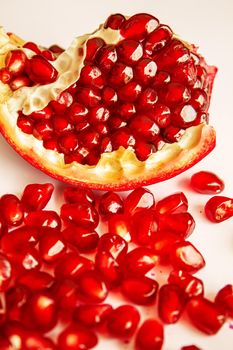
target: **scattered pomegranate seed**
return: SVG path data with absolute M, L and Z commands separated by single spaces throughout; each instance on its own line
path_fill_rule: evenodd
M 55 283 L 52 286 L 50 290 L 56 300 L 58 309 L 63 317 L 65 318 L 70 312 L 74 312 L 72 310 L 80 304 L 80 297 L 78 288 L 77 284 L 73 281 L 69 279 L 63 279 L 59 280 L 57 279 Z
M 26 42 L 23 46 L 23 47 L 35 52 L 36 54 L 40 54 L 41 52 L 41 51 L 37 45 L 35 43 L 31 42 Z
M 131 232 L 132 228 L 131 221 L 129 216 L 125 214 L 115 214 L 115 215 L 110 217 L 108 221 L 108 230 L 109 232 L 120 236 L 129 243 L 131 240 Z
M 7 224 L 12 226 L 16 226 L 20 225 L 23 221 L 24 217 L 24 212 L 23 207 L 19 199 L 14 195 L 10 194 L 5 194 L 7 195 L 3 195 L 0 199 L 0 212 L 3 219 Z
M 41 237 L 38 248 L 40 253 L 40 255 L 43 261 L 48 263 L 52 263 L 61 259 L 64 254 L 65 254 L 66 248 L 66 243 L 62 240 L 60 232 L 55 232 L 55 229 L 54 231 Z
M 137 327 L 140 320 L 140 315 L 137 309 L 134 307 L 130 305 L 122 305 L 112 311 L 108 318 L 107 323 L 107 327 L 110 334 L 115 337 L 122 338 L 126 338 L 131 337 L 134 332 L 135 332 Z
M 214 196 L 206 203 L 205 208 L 205 213 L 207 218 L 211 221 L 217 223 L 221 222 L 230 218 L 233 216 L 233 199 L 231 198 L 226 197 L 222 196 Z
M 181 241 L 182 243 L 183 238 L 178 235 L 168 231 L 163 231 L 165 232 L 159 231 L 154 237 L 154 239 L 151 244 L 155 253 L 156 254 L 157 254 L 161 263 L 166 264 L 170 263 L 170 255 L 173 248 L 175 244 L 176 243 Z
M 127 252 L 128 248 L 128 243 L 119 235 L 118 234 L 106 233 L 100 237 L 98 245 L 98 251 L 104 251 L 109 252 L 116 261 L 118 261 L 123 260 Z
M 83 253 L 87 253 L 93 251 L 97 247 L 99 240 L 99 236 L 97 232 L 95 231 L 88 230 L 80 227 L 78 226 L 70 225 L 63 231 L 62 232 L 62 236 L 64 237 L 65 241 L 69 243 L 74 245 L 79 251 Z
M 223 182 L 218 176 L 211 172 L 205 171 L 201 171 L 197 173 L 196 173 L 191 177 L 191 181 L 190 183 L 193 189 L 198 192 L 200 193 L 211 194 L 216 194 L 222 192 L 224 189 L 224 184 Z
M 150 278 L 144 276 L 140 276 L 130 277 L 132 276 L 124 278 L 124 279 L 121 286 L 121 290 L 124 296 L 125 296 L 132 302 L 136 304 L 142 305 L 146 305 L 154 303 L 156 298 L 158 287 L 158 282 Z
M 188 346 L 184 346 L 180 349 L 183 350 L 202 350 L 200 348 L 194 345 L 190 345 Z
M 26 225 L 31 227 L 38 228 L 47 227 L 55 229 L 60 229 L 61 225 L 61 220 L 57 213 L 55 211 L 49 210 L 38 210 L 38 211 L 27 213 L 29 214 L 25 217 L 24 221 Z
M 159 291 L 158 308 L 158 312 L 161 319 L 164 323 L 173 324 L 171 323 L 176 323 L 179 319 L 184 309 L 185 305 L 186 302 L 184 293 L 182 289 L 177 285 L 173 284 L 170 283 L 162 286 Z
M 188 213 L 186 213 L 164 214 L 159 217 L 159 221 L 158 226 L 159 226 L 159 230 L 163 231 L 167 231 L 181 235 L 181 237 L 185 238 L 185 239 L 191 235 L 195 227 L 195 223 L 194 219 L 191 214 L 187 212 Z
M 124 258 L 124 262 L 125 270 L 126 273 L 134 276 L 137 275 L 139 276 L 144 275 L 152 269 L 158 264 L 159 258 L 158 260 L 158 255 L 152 249 L 145 247 L 137 247 L 126 254 Z
M 11 89 L 14 91 L 19 89 L 23 87 L 27 87 L 31 85 L 31 82 L 28 77 L 24 75 L 19 75 L 21 76 L 17 76 L 15 79 L 11 80 L 10 84 L 9 84 Z
M 174 284 L 180 287 L 185 293 L 188 298 L 195 297 L 200 295 L 201 297 L 204 293 L 204 286 L 202 280 L 199 279 L 184 271 L 180 270 L 175 270 L 170 273 L 168 280 L 169 283 Z
M 125 200 L 125 211 L 129 212 L 132 215 L 139 211 L 143 209 L 148 209 L 153 207 L 155 203 L 154 197 L 152 193 L 148 190 L 143 188 L 138 188 L 130 193 Z
M 79 291 L 83 299 L 87 302 L 93 303 L 97 303 L 101 302 L 105 300 L 108 294 L 108 291 L 105 283 L 104 282 L 98 275 L 95 271 L 87 271 L 87 270 L 80 273 L 80 274 L 77 281 L 79 287 Z
M 150 209 L 143 209 L 135 213 L 133 216 L 133 233 L 132 237 L 135 242 L 140 245 L 145 246 L 153 244 L 154 240 L 156 237 L 156 233 L 158 229 L 158 222 L 156 214 L 154 210 Z
M 22 203 L 26 210 L 30 211 L 34 211 L 43 209 L 46 205 L 50 199 L 54 190 L 54 186 L 50 183 L 45 183 L 47 184 L 31 184 L 26 186 L 23 193 L 21 200 Z
M 88 304 L 84 305 L 81 305 L 77 307 L 74 311 L 73 317 L 76 322 L 81 322 L 84 326 L 89 327 L 95 327 L 100 325 L 106 322 L 108 318 L 108 317 L 112 311 L 113 310 L 111 305 L 107 304 Z
M 227 284 L 229 285 L 224 286 L 217 294 L 215 298 L 215 302 L 219 307 L 223 308 L 226 313 L 229 317 L 233 318 L 233 285 Z
M 30 290 L 35 291 L 42 289 L 47 289 L 51 287 L 54 281 L 54 279 L 49 273 L 41 271 L 33 270 L 28 270 L 18 277 L 17 282 L 19 285 L 23 285 L 24 286 Z
M 58 338 L 58 347 L 59 345 L 60 349 L 67 350 L 88 349 L 92 349 L 96 346 L 98 341 L 96 336 L 95 333 L 84 326 L 79 324 L 73 324 L 71 325 L 70 325 L 61 332 Z
M 162 349 L 164 338 L 164 333 L 162 324 L 160 324 L 157 320 L 153 319 L 147 319 L 141 326 L 138 331 L 136 337 L 136 345 L 139 350 L 158 350 Z
M 203 257 L 199 251 L 189 242 L 183 242 L 185 241 L 181 242 L 175 243 L 171 249 L 170 256 L 170 261 L 173 266 L 177 269 L 183 270 L 187 272 L 193 272 L 197 271 L 205 266 L 205 261 Z
M 159 214 L 168 214 L 183 213 L 187 211 L 188 207 L 188 201 L 186 197 L 183 192 L 179 192 L 174 194 L 173 194 L 164 198 L 157 203 L 155 209 Z
M 110 289 L 114 288 L 120 285 L 122 281 L 123 275 L 122 269 L 118 262 L 112 257 L 111 253 L 104 251 L 98 251 L 95 257 L 95 267 L 104 281 L 108 287 Z
M 107 218 L 108 217 L 112 214 L 121 213 L 123 212 L 123 202 L 119 195 L 113 192 L 107 192 L 100 198 L 99 209 L 100 214 Z
M 92 230 L 96 228 L 99 222 L 99 216 L 96 210 L 92 205 L 85 203 L 66 203 L 68 204 L 63 204 L 60 215 L 63 220 L 68 222 L 69 223 L 79 225 L 84 228 L 86 228 Z

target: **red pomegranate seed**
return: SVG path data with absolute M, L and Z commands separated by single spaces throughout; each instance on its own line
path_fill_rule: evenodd
M 99 211 L 101 215 L 105 217 L 109 217 L 111 214 L 122 213 L 123 211 L 123 202 L 119 195 L 116 193 L 109 191 L 110 192 L 106 192 L 105 194 L 101 196 L 99 204 Z
M 83 144 L 85 144 L 86 148 L 89 150 L 95 149 L 98 145 L 100 137 L 100 136 L 94 129 L 90 128 L 84 131 L 79 135 L 82 140 Z M 89 153 L 90 156 L 93 153 Z
M 84 86 L 88 86 L 90 87 L 92 86 L 97 88 L 102 89 L 104 85 L 104 79 L 103 75 L 101 71 L 97 66 L 91 65 L 85 65 L 82 69 L 80 75 L 80 81 Z
M 18 76 L 10 82 L 10 88 L 14 91 L 18 89 L 23 87 L 27 87 L 31 85 L 31 82 L 28 77 L 24 75 L 19 75 L 21 76 Z
M 217 293 L 217 294 L 215 298 L 215 302 L 219 307 L 223 308 L 227 315 L 229 317 L 233 318 L 233 285 L 229 284 L 225 286 Z
M 81 204 L 85 202 L 85 203 L 94 205 L 95 203 L 95 197 L 93 192 L 89 189 L 83 189 L 75 187 L 66 187 L 64 190 L 64 198 L 67 203 L 79 203 Z
M 166 90 L 164 98 L 166 104 L 171 105 L 176 105 L 182 103 L 188 102 L 190 100 L 191 96 L 191 95 L 189 91 L 184 85 L 178 83 L 174 83 L 170 82 L 166 87 Z
M 2 217 L 0 215 L 0 239 L 1 237 L 1 236 L 7 234 L 8 232 L 8 228 L 6 224 L 6 223 Z
M 147 320 L 143 322 L 143 323 L 139 329 L 136 336 L 136 345 L 139 350 L 158 350 L 162 349 L 163 342 L 164 338 L 164 333 L 162 324 L 160 324 L 157 320 L 153 319 L 147 319 Z
M 7 195 L 3 195 L 0 199 L 0 212 L 1 216 L 5 222 L 9 225 L 13 226 L 17 226 L 21 224 L 23 222 L 24 216 L 24 212 L 23 207 L 19 199 L 14 195 L 10 194 L 5 194 Z
M 6 291 L 5 297 L 7 313 L 7 321 L 9 322 L 10 320 L 15 321 L 19 321 L 21 317 L 21 313 L 22 313 L 21 309 L 23 306 L 27 301 L 30 293 L 29 289 L 22 285 L 18 284 Z
M 99 49 L 98 52 L 96 56 L 96 62 L 97 62 L 99 67 L 104 71 L 108 71 L 113 67 L 117 60 L 117 54 L 116 49 L 114 45 L 106 45 Z
M 156 104 L 158 99 L 158 95 L 156 91 L 154 89 L 148 88 L 143 91 L 142 92 L 138 99 L 138 104 L 137 102 L 138 110 L 141 111 L 150 110 L 155 107 Z
M 226 197 L 222 196 L 214 196 L 206 203 L 205 208 L 205 213 L 207 218 L 211 221 L 217 223 L 221 222 L 230 218 L 233 216 L 233 199 L 231 198 Z
M 57 79 L 58 75 L 58 73 L 56 69 L 52 66 L 52 64 L 47 61 L 43 56 L 39 55 L 35 55 L 30 59 L 29 64 L 29 76 L 32 81 L 39 84 L 48 84 L 53 82 Z
M 15 49 L 17 50 L 9 51 L 7 54 L 5 58 L 5 60 L 6 68 L 14 75 L 19 75 L 24 71 L 26 63 L 27 57 L 25 53 L 21 50 L 19 49 Z
M 178 192 L 164 198 L 157 203 L 155 209 L 158 214 L 168 214 L 183 213 L 187 211 L 188 207 L 188 201 L 186 197 L 183 192 Z
M 71 125 L 66 117 L 58 115 L 54 115 L 51 120 L 52 120 L 53 125 L 54 133 L 59 135 L 60 134 L 64 134 L 64 133 L 69 131 L 72 130 L 73 126 Z
M 115 337 L 122 338 L 127 338 L 131 337 L 136 330 L 139 322 L 140 320 L 140 315 L 137 309 L 134 307 L 130 305 L 122 305 L 120 306 L 114 310 L 112 312 L 109 316 L 107 322 L 107 327 L 110 334 Z
M 12 265 L 17 266 L 17 270 L 13 273 L 17 274 L 15 275 L 23 273 L 26 270 L 36 270 L 40 269 L 41 265 L 41 259 L 37 250 L 37 249 L 33 247 L 30 247 L 26 250 L 24 250 L 17 255 L 13 257 L 11 257 Z
M 52 52 L 49 50 L 43 50 L 42 52 L 41 50 L 41 55 L 46 58 L 46 59 L 50 61 L 54 61 L 56 59 Z
M 156 236 L 156 233 L 158 229 L 158 223 L 157 218 L 155 214 L 155 211 L 151 209 L 146 209 L 138 211 L 135 215 L 134 213 L 132 220 L 133 220 L 133 233 L 132 237 L 135 242 L 141 245 L 146 246 L 152 244 Z
M 137 157 L 139 161 L 144 161 L 148 159 L 150 155 L 154 153 L 156 149 L 154 145 L 152 144 L 150 144 L 140 140 L 136 140 L 135 151 Z
M 130 82 L 120 88 L 119 87 L 118 94 L 119 100 L 121 100 L 123 102 L 132 102 L 136 101 L 141 92 L 141 85 L 140 85 L 135 81 L 130 81 Z
M 109 109 L 105 108 L 105 106 L 101 105 L 102 106 L 95 107 L 90 110 L 89 115 L 89 120 L 91 124 L 92 125 L 96 125 L 96 124 L 101 122 L 105 123 L 109 118 L 110 117 L 110 113 Z
M 109 82 L 113 88 L 117 88 L 126 84 L 133 79 L 133 70 L 131 67 L 119 62 L 114 65 L 110 73 L 109 80 Z
M 70 243 L 76 247 L 80 252 L 87 253 L 92 251 L 97 247 L 99 240 L 99 236 L 97 232 L 81 228 L 81 227 L 69 225 L 62 233 L 62 235 L 64 238 L 66 242 Z
M 77 307 L 74 311 L 73 316 L 75 322 L 81 323 L 85 326 L 89 328 L 90 327 L 95 327 L 101 325 L 107 321 L 109 315 L 112 311 L 113 310 L 111 305 L 107 304 L 84 304 L 86 305 L 81 305 Z
M 31 116 L 30 117 L 36 120 L 45 119 L 50 119 L 50 118 L 52 115 L 52 111 L 50 107 L 46 106 L 45 108 L 41 110 L 35 111 L 29 115 Z
M 30 50 L 35 52 L 36 54 L 40 54 L 41 52 L 41 51 L 37 45 L 35 43 L 31 42 L 26 42 L 23 46 L 23 48 L 26 48 Z
M 133 133 L 140 138 L 141 138 L 147 141 L 151 141 L 155 140 L 159 133 L 159 128 L 155 122 L 147 116 L 143 114 L 137 114 L 132 120 L 130 123 L 130 127 Z
M 164 128 L 168 126 L 170 124 L 171 120 L 171 113 L 170 109 L 166 105 L 157 103 L 154 107 L 153 110 L 150 111 L 150 116 L 156 123 L 160 128 Z
M 110 106 L 112 106 L 117 102 L 118 98 L 116 91 L 112 88 L 108 86 L 105 86 L 102 91 L 102 99 L 105 105 Z
M 97 226 L 99 222 L 99 217 L 98 213 L 94 207 L 90 204 L 84 203 L 66 203 L 68 204 L 63 204 L 61 208 L 61 213 L 60 215 L 62 219 L 66 222 L 73 224 L 79 225 L 84 228 L 91 229 L 89 230 L 94 230 Z
M 211 335 L 217 333 L 223 325 L 225 321 L 225 315 L 222 309 L 212 302 L 202 297 L 195 297 L 190 299 L 186 307 L 187 313 L 191 321 L 196 328 L 205 333 Z
M 156 18 L 151 15 L 145 13 L 141 13 L 130 17 L 130 18 L 125 21 L 121 27 L 121 31 L 120 32 L 123 37 L 126 38 L 134 39 L 139 40 L 144 39 L 148 34 L 152 32 L 158 27 L 159 23 L 159 22 Z
M 157 67 L 155 62 L 152 60 L 148 58 L 142 58 L 138 63 L 135 68 L 135 79 L 141 83 L 143 85 L 148 85 L 152 79 L 156 76 Z
M 178 234 L 185 238 L 189 237 L 192 233 L 195 227 L 195 223 L 194 219 L 191 214 L 187 212 L 188 213 L 186 213 L 164 214 L 159 217 L 159 230 L 163 231 L 167 231 Z
M 54 297 L 57 303 L 57 307 L 58 309 L 61 313 L 61 318 L 65 317 L 67 313 L 70 319 L 70 312 L 74 312 L 72 310 L 80 304 L 80 297 L 77 284 L 73 281 L 69 279 L 62 279 L 60 280 L 56 279 L 55 282 L 51 288 L 50 291 Z
M 30 212 L 24 219 L 25 225 L 32 227 L 37 228 L 47 227 L 60 230 L 61 224 L 61 220 L 57 213 L 55 211 L 49 210 L 39 210 L 34 212 Z
M 124 279 L 121 286 L 121 290 L 124 296 L 126 297 L 132 302 L 136 304 L 143 305 L 153 304 L 156 298 L 158 287 L 158 282 L 150 278 L 143 276 L 137 276 L 135 277 L 131 276 L 133 277 L 128 277 L 124 278 Z
M 49 105 L 55 113 L 59 113 L 57 114 L 64 112 L 67 108 L 71 106 L 73 102 L 73 98 L 71 94 L 69 92 L 65 91 L 63 91 L 56 99 L 56 100 L 51 101 Z
M 123 15 L 119 14 L 114 14 L 109 16 L 104 25 L 104 28 L 110 28 L 114 30 L 120 29 L 125 21 L 125 17 Z
M 186 130 L 181 129 L 178 127 L 170 125 L 167 125 L 169 126 L 165 128 L 164 133 L 163 135 L 166 142 L 170 143 L 179 142 L 183 135 L 184 135 L 185 131 Z
M 164 71 L 157 71 L 157 72 L 153 80 L 153 88 L 157 89 L 162 87 L 162 86 L 167 84 L 170 83 L 171 79 L 171 78 L 168 72 Z
M 194 345 L 190 345 L 188 346 L 184 346 L 179 350 L 202 350 L 200 348 Z
M 34 270 L 30 271 L 30 270 L 25 272 L 17 278 L 17 284 L 25 286 L 27 288 L 32 291 L 37 291 L 41 289 L 47 289 L 51 287 L 54 281 L 54 278 L 49 273 L 41 271 Z
M 116 214 L 111 216 L 110 215 L 108 222 L 108 231 L 113 234 L 121 236 L 125 241 L 130 242 L 131 240 L 132 226 L 131 221 L 129 216 L 125 214 Z
M 59 261 L 55 269 L 55 277 L 60 280 L 67 278 L 69 279 L 76 280 L 83 271 L 89 270 L 93 269 L 93 262 L 87 258 L 76 253 L 67 253 L 63 258 L 63 259 Z
M 68 114 L 68 118 L 72 123 L 76 124 L 83 121 L 86 117 L 88 113 L 88 109 L 83 105 L 79 103 L 75 102 L 68 108 L 67 112 Z
M 119 106 L 119 114 L 123 120 L 129 120 L 136 112 L 135 105 L 132 103 L 124 103 Z
M 182 128 L 187 128 L 191 126 L 196 125 L 196 121 L 198 118 L 198 114 L 195 108 L 190 104 L 187 104 L 183 105 L 179 105 L 175 108 L 174 112 L 173 121 L 174 125 L 179 127 Z
M 155 202 L 153 194 L 148 190 L 144 188 L 138 188 L 131 192 L 124 201 L 125 211 L 132 215 L 144 209 L 148 209 L 153 207 Z
M 193 276 L 185 271 L 179 270 L 175 270 L 170 273 L 168 280 L 169 283 L 174 284 L 180 287 L 185 293 L 188 298 L 199 296 L 202 296 L 204 293 L 204 286 L 202 280 L 199 279 Z
M 77 324 L 72 324 L 67 327 L 59 334 L 58 339 L 58 345 L 60 349 L 65 350 L 77 350 L 81 349 L 86 350 L 94 348 L 97 344 L 98 340 L 94 332 L 92 331 L 80 324 L 76 323 Z
M 168 44 L 172 37 L 173 33 L 171 29 L 167 26 L 165 25 L 161 25 L 155 29 L 146 39 L 144 46 L 145 50 L 146 53 L 151 56 L 152 55 L 163 48 Z
M 13 350 L 14 348 L 18 349 L 22 348 L 26 337 L 28 333 L 23 325 L 22 325 L 17 322 L 18 323 L 12 322 L 8 322 L 5 326 L 3 330 L 3 332 L 5 339 L 9 340 L 11 345 L 10 349 L 6 349 L 9 350 L 11 350 L 13 345 Z
M 11 281 L 12 275 L 12 271 L 11 264 L 6 255 L 0 253 L 0 293 L 6 291 L 8 288 Z
M 123 265 L 125 269 L 125 273 L 134 276 L 139 276 L 144 275 L 152 269 L 158 264 L 158 256 L 152 249 L 145 247 L 138 247 L 128 252 L 130 253 L 127 253 L 123 261 Z
M 38 332 L 28 332 L 24 340 L 23 345 L 23 349 L 28 350 L 36 350 L 41 349 L 52 350 L 56 350 L 55 344 L 53 343 L 51 339 L 48 338 L 43 336 Z
M 29 211 L 34 211 L 43 209 L 46 205 L 50 199 L 54 190 L 54 186 L 50 183 L 45 183 L 47 184 L 30 184 L 25 187 L 21 200 L 22 203 L 25 209 Z
M 183 238 L 181 236 L 168 231 L 159 231 L 154 237 L 154 239 L 151 245 L 152 246 L 154 251 L 159 257 L 161 263 L 165 264 L 170 263 L 170 254 L 173 247 L 175 243 L 182 241 Z
M 120 149 L 118 148 L 122 146 L 126 149 L 135 145 L 135 140 L 134 136 L 131 133 L 129 129 L 125 127 L 121 127 L 120 129 L 115 131 L 112 135 L 112 145 L 114 150 Z
M 205 171 L 201 171 L 197 173 L 196 173 L 191 177 L 191 181 L 190 183 L 192 188 L 196 191 L 200 193 L 209 194 L 216 194 L 222 192 L 224 189 L 224 182 L 215 174 L 211 172 Z
M 93 107 L 97 106 L 100 102 L 101 101 L 101 97 L 99 89 L 95 88 L 87 87 L 81 87 L 77 94 L 77 102 L 84 104 L 87 107 Z
M 98 272 L 101 277 L 104 281 L 109 289 L 111 289 L 116 287 L 120 285 L 123 277 L 122 269 L 118 263 L 109 252 L 103 251 L 98 251 L 95 257 L 95 268 Z
M 88 62 L 93 62 L 97 55 L 99 50 L 105 45 L 105 43 L 103 39 L 96 37 L 89 39 L 86 44 L 86 54 L 85 61 Z
M 187 63 L 190 58 L 190 53 L 187 47 L 178 40 L 174 39 L 172 39 L 169 44 L 158 58 L 156 61 L 159 70 L 165 70 L 170 69 L 175 66 L 181 64 L 183 65 L 186 61 Z
M 0 71 L 0 81 L 2 81 L 2 83 L 7 84 L 9 84 L 12 79 L 12 74 L 8 69 L 4 67 L 5 68 L 1 68 Z
M 40 255 L 43 261 L 47 263 L 52 263 L 62 258 L 66 251 L 66 244 L 64 240 L 62 239 L 61 234 L 59 234 L 53 230 L 55 232 L 52 232 L 41 237 L 40 241 L 39 242 L 39 247 L 38 245 Z
M 55 54 L 60 54 L 65 51 L 64 50 L 64 49 L 59 46 L 55 44 L 55 45 L 50 46 L 49 49 L 49 50 Z
M 186 241 L 181 241 L 183 242 L 178 242 L 173 245 L 171 249 L 170 256 L 170 261 L 174 268 L 177 269 L 183 270 L 187 272 L 193 272 L 197 271 L 205 266 L 205 261 L 202 255 L 201 254 L 190 242 Z
M 19 115 L 17 121 L 17 125 L 23 132 L 27 134 L 31 134 L 33 133 L 34 125 L 34 120 L 29 117 L 23 115 Z
M 94 303 L 99 303 L 105 300 L 108 294 L 108 291 L 105 283 L 104 282 L 95 271 L 87 271 L 87 270 L 80 273 L 80 274 L 77 281 L 79 287 L 79 291 L 81 296 L 85 301 L 85 302 Z
M 201 110 L 206 111 L 208 106 L 208 98 L 206 92 L 204 90 L 200 89 L 196 88 L 198 89 L 193 89 L 191 97 L 191 101 L 190 101 L 194 107 L 195 108 Z
M 74 152 L 78 149 L 79 145 L 78 134 L 77 136 L 76 132 L 71 131 L 67 131 L 67 132 L 61 135 L 58 140 L 59 149 L 66 155 Z
M 120 236 L 116 234 L 108 233 L 106 233 L 100 237 L 98 245 L 98 251 L 104 251 L 109 252 L 116 261 L 120 261 L 124 258 L 126 254 L 128 249 L 128 245 L 126 241 Z
M 160 317 L 163 322 L 169 324 L 176 323 L 179 319 L 180 318 L 185 306 L 186 301 L 184 292 L 183 291 L 178 285 L 170 284 L 166 284 L 161 287 L 159 291 L 158 308 L 159 317 Z
M 131 66 L 136 64 L 140 59 L 143 55 L 143 48 L 141 44 L 137 41 L 130 39 L 126 40 L 121 41 L 117 48 L 117 52 L 120 60 L 127 65 Z

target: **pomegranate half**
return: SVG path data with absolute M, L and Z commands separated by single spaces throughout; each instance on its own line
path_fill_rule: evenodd
M 110 16 L 94 33 L 76 38 L 65 52 L 56 47 L 48 50 L 31 43 L 26 43 L 12 34 L 7 34 L 1 28 L 0 37 L 0 128 L 3 135 L 18 153 L 32 164 L 48 174 L 62 181 L 90 188 L 124 190 L 165 180 L 179 174 L 205 157 L 215 147 L 215 131 L 208 123 L 208 110 L 216 67 L 208 66 L 195 47 L 177 37 L 168 26 L 161 24 L 154 16 L 143 13 L 128 17 L 118 14 Z

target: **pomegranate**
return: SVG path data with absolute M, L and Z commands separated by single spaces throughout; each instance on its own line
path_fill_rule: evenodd
M 1 93 L 3 97 L 0 106 L 0 130 L 15 150 L 36 167 L 62 181 L 87 187 L 101 189 L 128 189 L 165 180 L 187 169 L 205 157 L 215 147 L 215 133 L 212 127 L 208 125 L 208 110 L 216 68 L 208 65 L 194 46 L 183 41 L 167 26 L 160 23 L 153 15 L 142 13 L 128 18 L 119 14 L 111 15 L 101 27 L 92 34 L 81 38 L 76 38 L 73 44 L 66 51 L 56 46 L 51 46 L 49 50 L 42 48 L 31 42 L 26 43 L 12 34 L 3 33 L 6 50 L 0 66 Z M 138 195 L 133 194 L 135 204 Z

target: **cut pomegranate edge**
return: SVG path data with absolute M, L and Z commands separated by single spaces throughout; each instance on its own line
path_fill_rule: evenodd
M 44 172 L 57 179 L 67 183 L 95 189 L 103 189 L 126 190 L 158 182 L 160 182 L 175 176 L 191 167 L 207 155 L 215 146 L 215 132 L 212 127 L 204 124 L 188 128 L 180 141 L 173 144 L 168 144 L 161 150 L 153 154 L 145 161 L 139 161 L 132 149 L 120 147 L 118 150 L 108 153 L 102 153 L 101 158 L 96 166 L 82 165 L 78 163 L 65 164 L 61 155 L 57 153 L 38 146 L 36 143 L 31 141 L 32 136 L 19 131 L 15 126 L 15 122 L 3 102 L 0 106 L 0 130 L 3 135 L 11 146 L 25 159 Z M 0 34 L 5 42 L 10 39 L 10 43 L 19 47 L 25 44 L 23 40 L 12 34 L 7 39 L 5 34 L 2 30 Z M 206 66 L 207 72 L 209 76 L 209 89 L 211 93 L 214 77 L 216 73 L 216 68 Z M 7 101 L 12 93 L 6 85 L 1 84 L 2 96 L 0 102 Z M 194 47 L 182 41 L 186 45 L 192 50 L 196 52 Z

